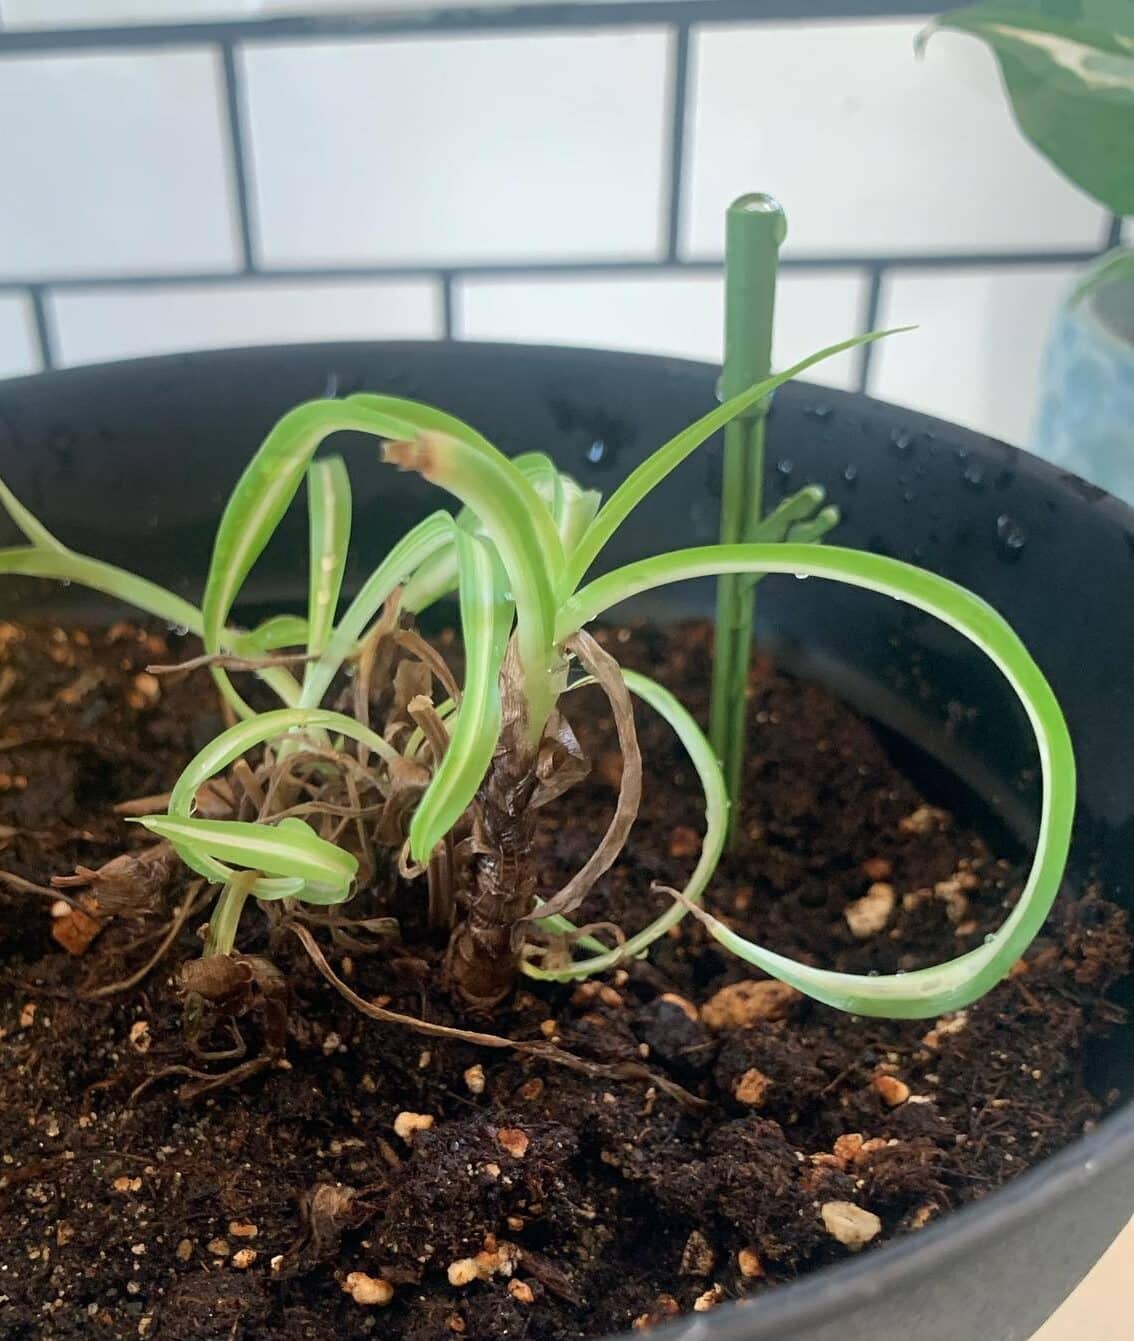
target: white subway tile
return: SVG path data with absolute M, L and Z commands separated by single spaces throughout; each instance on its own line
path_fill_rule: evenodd
M 1026 444 L 1037 402 L 1042 354 L 1056 311 L 1078 272 L 1072 267 L 1031 265 L 993 270 L 948 269 L 893 271 L 884 283 L 879 326 L 918 323 L 918 330 L 886 338 L 875 347 L 870 390 L 878 397 L 919 409 L 1020 445 Z
M 719 275 L 669 274 L 658 275 L 575 276 L 504 279 L 471 278 L 457 284 L 455 294 L 457 334 L 464 339 L 521 341 L 622 349 L 720 362 L 723 330 L 723 281 Z M 865 282 L 860 273 L 835 271 L 812 274 L 784 273 L 778 289 L 775 352 L 777 365 L 783 367 L 827 343 L 833 343 L 861 329 Z M 851 386 L 855 367 L 853 356 L 843 355 L 809 373 L 810 380 L 837 386 Z
M 684 203 L 684 241 L 692 255 L 720 255 L 723 241 L 722 213 L 731 199 L 745 191 L 767 190 L 783 201 L 789 220 L 788 248 L 798 253 L 827 254 L 970 252 L 1096 246 L 1103 236 L 1104 212 L 1051 167 L 1020 133 L 1009 111 L 993 59 L 976 39 L 941 33 L 932 38 L 924 61 L 916 58 L 912 42 L 927 20 L 802 23 L 703 29 L 696 32 L 691 62 L 694 81 L 687 136 L 690 165 Z
M 663 208 L 667 35 L 654 29 L 632 33 L 616 32 L 287 45 L 252 45 L 243 52 L 260 249 L 267 264 L 382 261 L 393 262 L 652 256 L 659 250 Z
M 436 284 L 429 281 L 236 281 L 210 285 L 132 286 L 62 290 L 49 297 L 60 362 L 71 364 L 197 349 L 311 341 L 436 337 L 440 328 L 440 299 Z
M 0 378 L 20 375 L 40 370 L 41 364 L 34 329 L 34 324 L 30 300 L 21 295 L 9 294 L 0 294 Z
M 778 285 L 775 324 L 776 367 L 784 368 L 828 345 L 842 341 L 864 330 L 868 282 L 866 275 L 855 270 L 813 272 L 784 271 Z M 860 354 L 850 350 L 816 366 L 803 374 L 807 381 L 847 389 L 855 387 Z
M 254 17 L 265 8 L 261 0 L 3 0 L 0 4 L 4 27 L 14 29 L 45 29 L 55 27 L 87 27 Z
M 119 25 L 231 19 L 238 20 L 292 14 L 345 14 L 353 12 L 390 10 L 409 11 L 435 9 L 451 5 L 453 0 L 2 0 L 3 26 L 22 29 L 73 26 Z M 512 6 L 516 0 L 478 0 L 478 8 Z M 562 0 L 523 0 L 528 4 L 554 4 Z M 615 3 L 619 0 L 600 0 L 600 3 Z
M 26 55 L 0 59 L 0 133 L 0 273 L 10 276 L 57 276 L 234 268 L 237 256 L 230 188 L 230 163 L 222 130 L 218 58 L 212 51 L 188 50 L 70 56 Z

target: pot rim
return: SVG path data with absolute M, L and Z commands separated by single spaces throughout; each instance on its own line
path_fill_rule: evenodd
M 363 351 L 416 352 L 431 347 L 439 351 L 467 351 L 484 356 L 519 357 L 549 363 L 560 357 L 607 364 L 621 363 L 630 368 L 650 365 L 703 374 L 719 373 L 720 365 L 707 360 L 655 353 L 566 344 L 424 338 L 420 339 L 300 341 L 208 348 L 74 364 L 0 380 L 0 393 L 50 379 L 78 381 L 114 370 L 170 367 L 183 363 L 204 365 L 242 356 L 294 355 L 319 350 L 329 358 Z M 829 398 L 849 409 L 862 402 L 891 409 L 932 434 L 936 425 L 955 438 L 967 438 L 1014 453 L 1014 468 L 1061 491 L 1069 488 L 1121 523 L 1134 536 L 1134 507 L 1063 467 L 1047 462 L 1027 449 L 927 412 L 859 391 L 830 386 L 797 377 L 774 393 L 773 399 L 794 388 Z
M 795 1333 L 805 1327 L 820 1325 L 894 1291 L 912 1279 L 933 1273 L 984 1244 L 1006 1236 L 1056 1202 L 1134 1160 L 1134 1096 L 1088 1132 L 978 1202 L 957 1208 L 916 1234 L 869 1251 L 857 1258 L 831 1264 L 760 1296 L 757 1315 L 751 1305 L 731 1303 L 704 1315 L 687 1315 L 657 1329 L 657 1337 L 703 1337 L 718 1341 L 745 1341 Z M 421 340 L 359 340 L 294 343 L 181 352 L 71 366 L 0 381 L 0 394 L 43 379 L 81 381 L 113 370 L 222 362 L 236 355 L 265 357 L 318 349 L 331 359 L 339 352 L 421 350 L 423 346 L 551 363 L 558 358 L 627 366 L 660 365 L 708 374 L 717 366 L 703 360 L 580 346 L 498 342 Z M 849 411 L 864 401 L 888 407 L 931 434 L 937 425 L 954 439 L 969 439 L 1013 453 L 1013 468 L 1057 493 L 1072 492 L 1093 505 L 1134 538 L 1134 508 L 1079 477 L 1028 452 L 976 431 L 863 393 L 798 381 L 788 384 L 822 396 Z M 607 1341 L 628 1341 L 631 1332 L 608 1336 Z

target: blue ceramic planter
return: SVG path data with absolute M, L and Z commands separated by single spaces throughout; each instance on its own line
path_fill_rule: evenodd
M 1067 299 L 1056 320 L 1045 358 L 1041 400 L 1033 435 L 1033 450 L 1048 461 L 1068 469 L 1130 503 L 1134 503 L 1134 251 L 1105 257 Z

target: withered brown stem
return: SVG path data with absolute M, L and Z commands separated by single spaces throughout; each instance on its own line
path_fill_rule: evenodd
M 498 748 L 473 805 L 472 853 L 465 892 L 465 915 L 451 938 L 447 963 L 449 978 L 458 995 L 474 1010 L 489 1011 L 511 991 L 519 969 L 521 941 L 518 925 L 534 907 L 536 880 L 531 858 L 536 818 L 532 800 L 538 786 L 539 742 L 533 743 L 522 686 L 523 678 L 514 641 L 507 651 L 500 675 L 502 722 Z
M 450 945 L 449 972 L 458 994 L 472 1007 L 488 1011 L 513 987 L 519 966 L 526 925 L 534 917 L 575 911 L 621 852 L 640 808 L 642 767 L 630 696 L 617 662 L 581 630 L 565 644 L 606 693 L 615 719 L 623 765 L 617 808 L 603 839 L 580 871 L 536 912 L 536 894 L 532 852 L 537 811 L 542 804 L 585 775 L 588 767 L 566 722 L 554 711 L 538 745 L 532 748 L 512 650 L 501 673 L 503 720 L 500 744 L 474 808 L 473 856 L 465 917 Z
M 453 986 L 470 1007 L 486 1011 L 497 1005 L 512 989 L 520 964 L 518 926 L 534 906 L 537 879 L 531 858 L 537 812 L 529 805 L 537 783 L 534 753 L 516 744 L 497 753 L 477 798 L 466 912 L 450 943 L 448 966 Z

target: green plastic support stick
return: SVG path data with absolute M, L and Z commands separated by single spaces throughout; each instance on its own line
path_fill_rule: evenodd
M 725 303 L 725 341 L 720 393 L 725 400 L 769 375 L 779 250 L 786 236 L 786 217 L 780 204 L 768 194 L 755 193 L 742 196 L 730 205 L 726 218 Z M 731 800 L 730 837 L 734 836 L 738 818 L 746 717 L 746 692 L 754 613 L 754 591 L 749 579 L 731 574 L 718 579 L 710 731 L 711 742 L 720 760 Z M 757 539 L 756 529 L 762 518 L 765 422 L 769 401 L 761 401 L 726 427 L 720 533 L 721 543 L 741 543 Z

